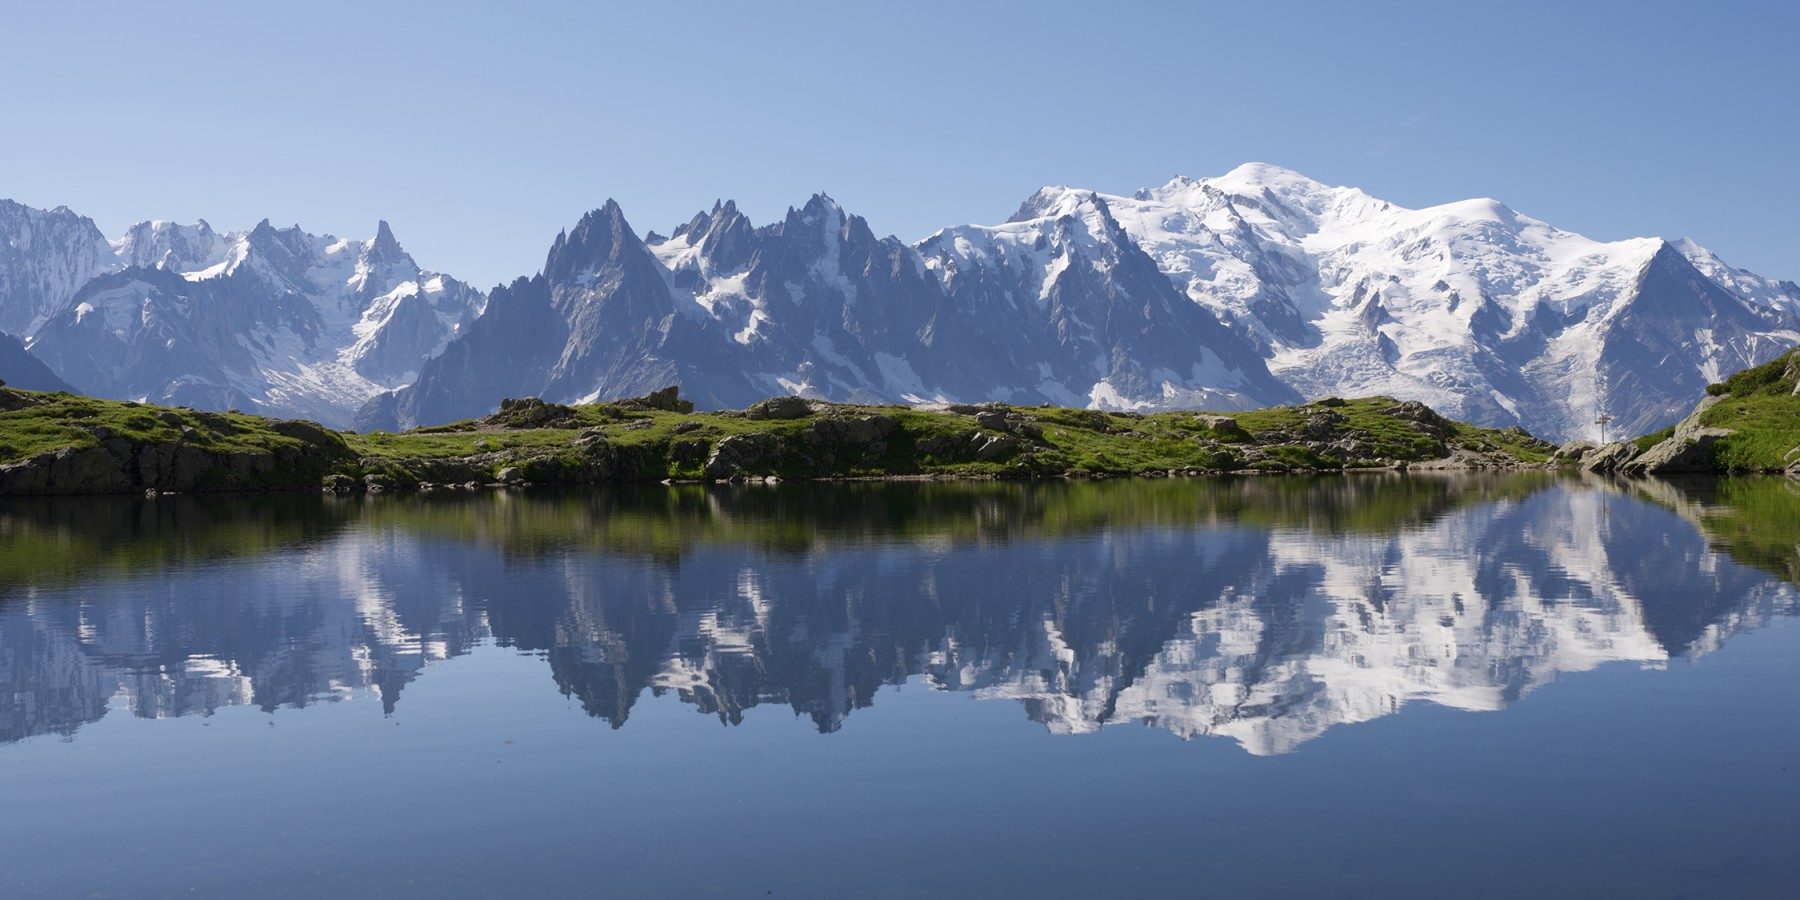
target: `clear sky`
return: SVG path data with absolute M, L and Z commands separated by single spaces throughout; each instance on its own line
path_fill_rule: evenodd
M 70 205 L 113 234 L 138 218 L 207 219 L 218 228 L 246 228 L 262 218 L 348 236 L 369 236 L 384 217 L 420 263 L 483 285 L 537 271 L 554 233 L 614 196 L 638 231 L 666 231 L 718 197 L 732 197 L 760 224 L 824 189 L 880 232 L 915 240 L 944 225 L 1004 220 L 1035 187 L 1054 182 L 1122 193 L 1178 175 L 1217 175 L 1246 160 L 1268 161 L 1412 207 L 1489 195 L 1540 219 L 1597 237 L 1690 236 L 1737 264 L 1774 277 L 1800 279 L 1800 23 L 1793 3 L 1061 3 L 940 2 L 530 4 L 470 13 L 451 3 L 9 3 L 0 58 L 0 194 L 37 206 Z

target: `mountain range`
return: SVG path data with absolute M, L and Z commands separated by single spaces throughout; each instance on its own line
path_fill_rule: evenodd
M 1588 435 L 1598 416 L 1611 416 L 1614 433 L 1645 433 L 1681 418 L 1708 384 L 1800 342 L 1800 286 L 1736 269 L 1695 243 L 1650 238 L 1600 243 L 1481 199 L 1413 210 L 1269 165 L 1248 164 L 1216 178 L 1180 179 L 1126 196 L 1065 187 L 1042 188 L 1001 225 L 949 227 L 913 244 L 883 236 L 821 193 L 775 222 L 757 226 L 731 202 L 716 203 L 666 235 L 635 230 L 611 200 L 554 239 L 541 272 L 483 292 L 417 265 L 383 223 L 366 242 L 260 225 L 244 233 L 148 221 L 111 240 L 78 214 L 0 201 L 0 326 L 75 389 L 104 396 L 304 416 L 343 428 L 395 429 L 487 414 L 503 397 L 533 395 L 564 403 L 632 396 L 675 383 L 702 407 L 739 407 L 776 393 L 867 402 L 1004 401 L 1120 409 L 1257 407 L 1334 395 L 1390 394 L 1481 425 L 1519 425 L 1553 440 Z
M 382 222 L 373 240 L 359 241 L 275 228 L 265 220 L 247 232 L 218 233 L 203 220 L 190 226 L 161 221 L 139 222 L 118 239 L 107 240 L 92 220 L 61 207 L 47 212 L 0 200 L 0 329 L 24 336 L 29 352 L 75 389 L 98 396 L 218 409 L 235 408 L 347 425 L 350 411 L 376 394 L 412 383 L 421 365 L 482 312 L 486 295 L 452 278 L 420 269 Z

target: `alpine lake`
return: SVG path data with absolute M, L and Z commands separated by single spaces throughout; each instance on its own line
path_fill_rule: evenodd
M 0 888 L 4 896 L 828 896 L 1783 896 L 1800 878 L 1800 622 L 1800 483 L 1781 478 L 1626 480 L 1535 471 L 1011 482 L 786 483 L 334 496 L 313 494 L 6 500 L 0 504 Z

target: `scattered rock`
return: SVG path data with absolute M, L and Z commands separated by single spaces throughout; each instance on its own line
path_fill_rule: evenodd
M 1348 419 L 1341 414 L 1329 411 L 1322 411 L 1310 414 L 1300 428 L 1301 434 L 1307 438 L 1318 441 L 1328 440 L 1335 437 L 1339 429 Z
M 1428 406 L 1418 401 L 1406 401 L 1381 411 L 1385 414 L 1411 422 L 1414 428 L 1420 432 L 1442 440 L 1452 437 L 1457 431 L 1455 423 L 1437 413 Z

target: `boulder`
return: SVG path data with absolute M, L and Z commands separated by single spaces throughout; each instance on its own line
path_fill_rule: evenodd
M 1560 461 L 1577 461 L 1598 447 L 1593 442 L 1584 440 L 1571 440 L 1559 446 L 1553 455 L 1553 459 Z
M 1004 434 L 990 434 L 978 432 L 971 441 L 972 455 L 976 460 L 991 462 L 1003 460 L 1015 455 L 1025 447 L 1018 438 Z
M 1631 442 L 1613 442 L 1589 451 L 1581 459 L 1580 468 L 1585 471 L 1603 473 L 1617 472 L 1638 454 L 1637 446 Z
M 1632 475 L 1651 475 L 1710 472 L 1716 470 L 1715 445 L 1718 439 L 1730 434 L 1730 430 L 1706 428 L 1685 436 L 1673 436 L 1657 444 L 1623 465 L 1622 470 Z
M 727 436 L 718 442 L 704 466 L 705 475 L 712 478 L 728 478 L 739 475 L 756 474 L 765 474 L 775 467 L 782 445 L 781 439 L 770 433 L 745 433 Z
M 691 413 L 695 410 L 693 403 L 680 397 L 678 385 L 672 385 L 635 398 L 617 401 L 616 405 L 625 409 L 656 410 L 681 413 Z
M 1249 434 L 1234 417 L 1218 415 L 1210 415 L 1202 414 L 1195 416 L 1195 420 L 1200 424 L 1220 437 L 1248 438 Z
M 516 429 L 557 428 L 571 428 L 580 426 L 579 415 L 575 409 L 565 405 L 546 402 L 539 398 L 502 399 L 496 412 L 485 419 L 483 423 L 493 427 Z
M 1693 412 L 1679 423 L 1670 437 L 1660 442 L 1624 464 L 1622 470 L 1634 475 L 1652 475 L 1709 472 L 1718 469 L 1714 448 L 1719 439 L 1732 434 L 1731 430 L 1704 426 L 1700 421 L 1705 413 L 1724 398 L 1709 395 L 1701 401 Z
M 790 395 L 770 398 L 751 405 L 745 411 L 745 417 L 752 420 L 786 420 L 802 418 L 811 415 L 813 411 L 810 403 L 804 398 Z

